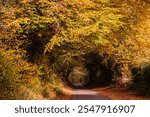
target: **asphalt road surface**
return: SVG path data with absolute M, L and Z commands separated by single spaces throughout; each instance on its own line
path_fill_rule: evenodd
M 71 96 L 70 99 L 71 100 L 111 100 L 107 97 L 102 95 L 95 91 L 87 89 L 78 89 L 73 91 Z

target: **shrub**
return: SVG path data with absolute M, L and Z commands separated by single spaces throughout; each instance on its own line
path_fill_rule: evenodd
M 9 50 L 11 51 L 0 50 L 0 88 L 1 90 L 0 95 L 0 99 L 24 99 L 28 98 L 28 94 L 29 94 L 27 90 L 19 90 L 23 87 L 31 90 L 34 92 L 36 92 L 36 90 L 40 90 L 40 81 L 38 75 L 38 71 L 36 66 L 32 64 L 28 63 L 22 59 L 20 55 L 16 54 L 16 51 Z

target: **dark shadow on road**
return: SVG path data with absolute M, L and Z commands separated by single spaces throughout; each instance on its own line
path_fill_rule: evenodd
M 110 100 L 110 99 L 104 96 L 96 95 L 72 95 L 70 98 L 70 100 Z

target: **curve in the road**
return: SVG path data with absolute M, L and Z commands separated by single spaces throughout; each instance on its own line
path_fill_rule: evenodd
M 107 97 L 102 95 L 95 91 L 86 89 L 77 89 L 79 90 L 75 90 L 71 93 L 73 94 L 71 95 L 70 100 L 109 100 L 111 99 Z

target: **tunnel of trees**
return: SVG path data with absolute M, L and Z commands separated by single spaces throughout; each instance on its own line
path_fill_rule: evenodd
M 0 90 L 1 88 L 0 99 L 56 99 L 63 94 L 62 87 L 66 85 L 73 87 L 100 86 L 115 85 L 132 88 L 136 93 L 143 95 L 150 95 L 150 17 L 150 0 L 0 0 Z
M 86 86 L 91 85 L 95 86 L 97 85 L 101 86 L 104 85 L 108 85 L 112 83 L 113 82 L 113 78 L 114 72 L 112 69 L 112 66 L 110 61 L 107 65 L 103 63 L 103 60 L 104 58 L 100 56 L 100 55 L 96 53 L 91 53 L 91 52 L 89 53 L 84 54 L 86 55 L 78 56 L 73 56 L 70 60 L 66 60 L 64 63 L 59 66 L 61 64 L 55 64 L 58 63 L 58 62 L 56 58 L 52 58 L 56 60 L 57 61 L 53 61 L 54 67 L 55 70 L 63 75 L 65 81 L 71 86 L 80 87 L 80 88 Z M 58 59 L 60 63 L 60 59 L 58 57 Z
M 79 56 L 77 60 L 77 57 L 76 58 L 77 62 L 81 62 L 80 61 L 77 61 L 82 59 L 83 60 L 81 65 L 75 65 L 68 73 L 69 75 L 63 77 L 68 78 L 67 81 L 69 81 L 70 85 L 75 87 L 78 88 L 90 87 L 103 86 L 110 85 L 113 81 L 113 76 L 114 72 L 111 68 L 111 63 L 110 61 L 107 65 L 103 63 L 104 58 L 99 55 L 98 53 L 90 52 L 83 56 Z

